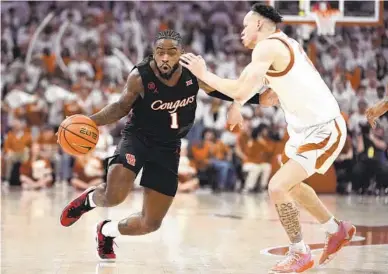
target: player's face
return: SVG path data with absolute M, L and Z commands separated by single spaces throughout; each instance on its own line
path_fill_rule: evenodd
M 249 12 L 245 17 L 243 23 L 244 28 L 241 34 L 241 37 L 243 45 L 248 48 L 253 49 L 257 42 L 258 35 L 257 35 L 261 24 L 258 17 L 256 16 L 251 12 Z
M 156 42 L 154 53 L 154 58 L 157 68 L 159 72 L 160 76 L 166 79 L 170 79 L 173 74 L 179 66 L 179 60 L 182 53 L 182 49 L 178 42 L 174 40 L 168 39 L 161 39 Z

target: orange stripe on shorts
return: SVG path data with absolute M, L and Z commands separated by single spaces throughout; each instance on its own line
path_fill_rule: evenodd
M 337 137 L 336 142 L 317 159 L 315 168 L 317 169 L 321 168 L 328 158 L 333 155 L 333 154 L 337 149 L 339 145 L 342 135 L 341 131 L 336 121 L 335 122 L 335 126 L 338 133 Z

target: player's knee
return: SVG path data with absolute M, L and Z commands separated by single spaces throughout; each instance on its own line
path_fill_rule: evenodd
M 288 191 L 281 183 L 277 181 L 272 179 L 269 183 L 268 186 L 268 192 L 271 198 L 283 197 Z
M 121 194 L 109 195 L 105 196 L 107 197 L 108 206 L 112 207 L 120 204 L 125 200 L 126 196 L 126 195 L 119 193 Z
M 144 231 L 148 233 L 153 232 L 159 229 L 162 223 L 162 220 L 156 219 L 144 219 Z

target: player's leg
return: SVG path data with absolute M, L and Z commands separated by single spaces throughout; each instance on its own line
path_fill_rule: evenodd
M 156 162 L 146 162 L 143 168 L 143 172 L 141 181 L 141 185 L 145 187 L 144 194 L 142 211 L 134 214 L 126 218 L 119 221 L 115 221 L 105 220 L 98 224 L 97 229 L 98 254 L 101 259 L 115 259 L 115 255 L 113 249 L 113 239 L 120 235 L 142 235 L 150 233 L 157 230 L 160 226 L 176 194 L 178 181 L 177 170 L 180 156 L 172 155 L 166 155 L 164 165 Z
M 107 183 L 103 183 L 97 186 L 94 191 L 90 195 L 89 203 L 94 207 L 110 207 L 115 206 L 119 204 L 124 201 L 132 187 L 136 177 L 136 173 L 133 171 L 124 167 L 122 164 L 113 164 L 109 166 L 107 177 Z
M 318 197 L 315 191 L 311 187 L 304 183 L 300 183 L 293 188 L 290 192 L 291 196 L 304 208 L 313 216 L 314 216 L 323 227 L 327 234 L 327 238 L 323 252 L 320 257 L 319 264 L 325 264 L 334 258 L 334 255 L 344 246 L 349 243 L 349 242 L 356 232 L 356 228 L 350 223 L 336 219 L 332 213 L 327 208 Z
M 155 231 L 160 227 L 163 220 L 174 198 L 173 196 L 169 196 L 148 188 L 144 188 L 144 193 L 143 206 L 142 211 L 120 221 L 118 225 L 118 228 L 121 235 L 143 235 Z
M 133 185 L 136 175 L 142 167 L 147 153 L 147 149 L 143 143 L 135 136 L 128 135 L 123 139 L 121 141 L 117 148 L 115 155 L 108 160 L 107 165 L 108 167 L 107 182 L 99 185 L 90 187 L 66 206 L 61 215 L 60 221 L 63 226 L 69 226 L 76 222 L 82 215 L 98 206 L 101 207 L 112 207 L 124 201 Z
M 69 226 L 73 224 L 85 213 L 97 207 L 111 207 L 119 204 L 124 201 L 133 185 L 133 183 L 136 177 L 136 173 L 126 168 L 121 164 L 112 164 L 109 168 L 107 179 L 107 183 L 103 183 L 97 186 L 91 186 L 66 206 L 61 214 L 60 221 L 63 226 Z
M 309 248 L 304 244 L 303 240 L 301 227 L 299 219 L 299 211 L 290 193 L 290 190 L 302 181 L 309 177 L 309 175 L 306 170 L 301 164 L 291 158 L 287 163 L 282 166 L 275 174 L 270 181 L 268 187 L 268 191 L 271 199 L 275 206 L 281 222 L 291 242 L 290 251 L 285 258 L 271 269 L 275 273 L 281 273 L 302 272 L 312 267 L 314 264 Z
M 141 235 L 150 233 L 158 229 L 172 202 L 177 190 L 177 176 L 169 170 L 153 162 L 146 162 L 143 169 L 143 176 L 141 180 L 141 185 L 145 187 L 144 191 L 143 206 L 142 211 L 134 214 L 118 222 L 116 226 L 121 235 Z
M 119 221 L 104 220 L 97 225 L 97 249 L 100 259 L 107 260 L 114 260 L 116 256 L 113 249 L 113 242 L 114 238 L 123 235 L 142 235 L 150 233 L 157 230 L 160 227 L 164 217 L 173 201 L 174 197 L 163 194 L 145 187 L 144 192 L 143 207 L 141 212 L 135 213 L 128 217 Z
M 314 216 L 323 226 L 327 233 L 327 238 L 325 247 L 320 260 L 320 264 L 326 263 L 332 259 L 334 254 L 338 252 L 342 247 L 348 243 L 355 233 L 355 227 L 347 222 L 336 220 L 333 215 L 324 205 L 318 197 L 313 189 L 304 183 L 297 183 L 289 192 L 292 198 L 296 201 Z M 330 138 L 328 149 L 317 160 L 322 159 L 326 159 L 316 164 L 316 161 L 309 161 L 309 158 L 313 159 L 313 155 L 317 153 L 314 150 L 310 151 L 306 151 L 303 155 L 294 154 L 294 159 L 298 161 L 311 175 L 318 166 L 317 171 L 323 174 L 331 165 L 341 150 L 346 139 L 346 125 L 341 117 L 332 123 L 335 124 L 329 138 Z M 310 146 L 312 142 L 307 142 Z M 315 164 L 311 167 L 311 163 Z
M 305 209 L 314 217 L 315 217 L 320 224 L 324 224 L 328 222 L 332 218 L 334 219 L 333 215 L 322 202 L 318 197 L 315 191 L 308 185 L 302 182 L 296 185 L 290 190 L 290 194 L 293 199 L 301 206 Z M 338 227 L 337 223 L 335 221 L 334 224 L 331 228 L 329 225 L 328 229 L 334 233 Z

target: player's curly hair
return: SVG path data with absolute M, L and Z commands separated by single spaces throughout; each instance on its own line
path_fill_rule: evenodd
M 173 30 L 169 29 L 167 30 L 165 30 L 158 33 L 156 37 L 155 41 L 162 39 L 169 39 L 177 41 L 181 46 L 182 42 L 182 38 L 181 35 L 177 32 Z
M 269 19 L 275 23 L 280 23 L 284 20 L 283 19 L 279 12 L 273 7 L 268 5 L 257 3 L 251 7 L 251 10 L 259 14 L 264 17 Z

